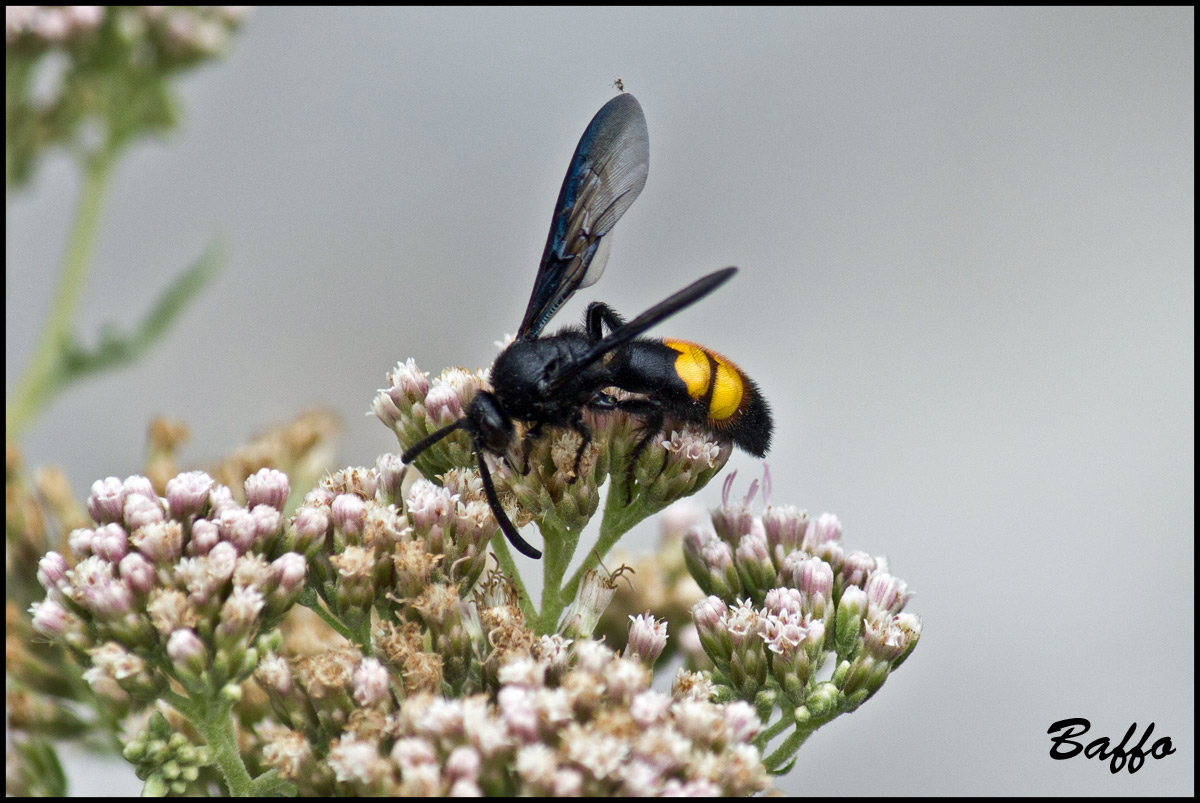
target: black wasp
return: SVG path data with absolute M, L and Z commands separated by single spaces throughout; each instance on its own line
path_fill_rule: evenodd
M 583 437 L 576 456 L 575 471 L 592 436 L 582 417 L 584 409 L 622 411 L 643 421 L 643 434 L 629 458 L 629 472 L 652 438 L 662 430 L 666 415 L 705 428 L 760 458 L 768 450 L 773 427 L 770 412 L 756 385 L 732 362 L 703 346 L 685 341 L 639 338 L 644 331 L 715 290 L 738 270 L 732 266 L 709 274 L 627 322 L 605 303 L 592 302 L 586 310 L 584 327 L 571 327 L 541 338 L 542 330 L 558 309 L 578 289 L 597 282 L 607 262 L 611 229 L 640 193 L 648 176 L 648 130 L 640 104 L 629 94 L 619 94 L 602 107 L 584 131 L 564 179 L 531 297 L 515 340 L 499 354 L 490 371 L 492 391 L 480 391 L 468 405 L 463 418 L 432 433 L 403 452 L 402 460 L 409 464 L 426 449 L 460 428 L 471 438 L 487 500 L 504 534 L 515 548 L 527 557 L 540 558 L 542 554 L 521 537 L 500 503 L 483 453 L 505 457 L 517 437 L 513 419 L 528 423 L 524 438 L 526 467 L 531 446 L 545 426 L 569 427 Z M 618 399 L 604 390 L 615 387 L 639 396 Z

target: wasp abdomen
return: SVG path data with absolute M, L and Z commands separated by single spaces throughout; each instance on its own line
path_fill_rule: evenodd
M 773 427 L 770 412 L 757 386 L 737 365 L 720 354 L 696 343 L 680 340 L 647 340 L 634 340 L 624 352 L 616 384 L 624 389 L 647 394 L 661 402 L 665 412 L 690 423 L 706 426 L 720 435 L 730 438 L 740 448 L 758 457 L 764 456 L 769 447 Z

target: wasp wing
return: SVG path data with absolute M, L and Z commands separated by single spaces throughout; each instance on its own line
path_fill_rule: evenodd
M 550 230 L 528 306 L 517 334 L 517 338 L 536 338 L 561 305 L 579 288 L 589 286 L 599 279 L 607 260 L 610 231 L 643 189 L 648 173 L 648 131 L 641 106 L 631 94 L 620 94 L 604 105 L 592 119 L 580 140 L 561 187 Z
M 731 266 L 713 272 L 692 283 L 623 325 L 596 343 L 580 358 L 571 363 L 567 371 L 555 378 L 554 385 L 557 389 L 604 355 L 629 342 L 658 323 L 682 309 L 694 303 L 715 290 L 737 272 L 737 268 Z

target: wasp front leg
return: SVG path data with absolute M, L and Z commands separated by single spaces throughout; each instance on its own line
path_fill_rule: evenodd
M 534 443 L 542 435 L 541 422 L 537 422 L 526 430 L 522 438 L 522 466 L 518 468 L 512 465 L 505 454 L 505 460 L 513 470 L 522 476 L 527 476 L 531 468 L 530 461 L 530 457 Z
M 569 483 L 573 483 L 579 479 L 581 466 L 582 457 L 585 451 L 592 441 L 592 434 L 583 419 L 582 412 L 582 408 L 574 414 L 570 424 L 571 428 L 581 436 L 581 442 L 577 450 L 573 467 L 573 476 Z
M 624 486 L 626 494 L 626 506 L 632 502 L 632 488 L 636 463 L 647 448 L 651 440 L 662 431 L 665 415 L 662 404 L 653 398 L 637 398 L 619 399 L 607 394 L 600 394 L 588 406 L 593 409 L 597 410 L 622 412 L 642 422 L 641 435 L 626 461 Z

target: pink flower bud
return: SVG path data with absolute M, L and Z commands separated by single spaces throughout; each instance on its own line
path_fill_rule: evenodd
M 855 551 L 848 554 L 842 567 L 842 580 L 845 585 L 854 585 L 864 589 L 868 578 L 877 568 L 877 561 L 868 553 L 861 551 Z
M 462 400 L 455 389 L 445 384 L 436 384 L 430 391 L 426 397 L 425 404 L 429 416 L 436 427 L 444 426 L 455 421 L 463 416 L 463 409 Z
M 131 495 L 140 495 L 150 499 L 156 499 L 157 495 L 155 491 L 152 483 L 147 477 L 140 475 L 131 475 L 124 480 L 123 487 L 127 498 Z
M 378 480 L 378 489 L 385 504 L 392 504 L 399 503 L 402 498 L 402 482 L 406 472 L 406 466 L 397 454 L 388 453 L 382 455 L 377 459 L 375 469 Z
M 280 592 L 287 594 L 298 593 L 303 587 L 307 571 L 307 565 L 303 556 L 293 552 L 289 552 L 276 559 L 271 565 L 276 574 Z
M 127 555 L 120 561 L 119 568 L 120 576 L 135 594 L 146 595 L 155 584 L 155 568 L 140 552 L 134 552 Z
M 197 676 L 204 670 L 207 657 L 204 644 L 194 631 L 188 628 L 181 628 L 172 632 L 168 640 L 166 651 L 177 672 L 188 675 Z
M 283 521 L 282 516 L 276 508 L 263 504 L 258 504 L 251 509 L 251 515 L 255 524 L 255 544 L 269 544 L 279 535 Z
M 501 716 L 509 731 L 523 742 L 532 742 L 537 740 L 539 735 L 538 724 L 538 713 L 534 703 L 534 690 L 521 686 L 509 685 L 501 687 L 497 700 Z
M 204 560 L 204 565 L 207 572 L 217 584 L 225 582 L 231 577 L 237 565 L 238 555 L 236 547 L 225 541 L 221 541 L 213 547 Z
M 124 582 L 112 576 L 111 571 L 94 577 L 92 582 L 80 590 L 78 602 L 98 619 L 106 621 L 114 620 L 125 615 L 131 611 L 133 602 L 131 590 Z
M 723 627 L 723 621 L 729 610 L 725 602 L 718 597 L 711 595 L 699 601 L 692 606 L 691 613 L 696 625 L 703 630 L 714 632 Z
M 109 477 L 93 483 L 87 505 L 89 513 L 94 521 L 100 524 L 104 524 L 121 521 L 123 517 L 125 496 L 123 483 L 117 477 Z
M 797 614 L 802 613 L 803 599 L 800 589 L 789 587 L 780 587 L 769 590 L 765 595 L 763 607 L 764 612 L 778 614 L 785 611 Z
M 68 545 L 71 552 L 76 558 L 86 558 L 92 554 L 91 542 L 94 537 L 94 530 L 87 528 L 80 528 L 72 530 L 68 537 Z
M 353 672 L 353 695 L 355 700 L 361 708 L 367 708 L 387 700 L 390 694 L 390 678 L 388 672 L 378 660 L 373 658 L 365 658 Z
M 323 544 L 330 526 L 330 518 L 326 509 L 322 508 L 312 507 L 304 505 L 297 512 L 292 525 L 294 533 L 292 548 L 302 554 L 306 554 Z
M 831 599 L 833 584 L 833 570 L 825 561 L 798 551 L 790 554 L 786 557 L 779 573 L 779 581 L 788 586 L 798 589 L 803 596 L 806 611 L 820 618 Z
M 804 549 L 813 554 L 818 554 L 821 546 L 829 542 L 841 542 L 843 527 L 835 514 L 825 513 L 820 516 L 812 525 L 807 528 L 804 539 Z
M 395 428 L 402 415 L 401 409 L 391 397 L 386 389 L 381 389 L 372 401 L 371 406 L 372 413 L 386 426 L 390 428 Z
M 334 527 L 352 540 L 358 540 L 354 537 L 361 535 L 366 516 L 366 504 L 364 500 L 353 494 L 341 494 L 334 499 L 331 508 Z
M 221 608 L 220 619 L 216 632 L 218 648 L 242 643 L 252 635 L 257 624 L 257 619 L 265 604 L 262 593 L 256 588 L 236 586 Z
M 209 493 L 216 482 L 202 470 L 180 474 L 168 480 L 166 487 L 166 496 L 168 503 L 168 509 L 171 516 L 182 521 L 199 514 L 208 502 Z
M 728 732 L 732 741 L 748 744 L 758 735 L 762 728 L 763 724 L 753 706 L 746 701 L 738 700 L 727 704 L 722 708 L 722 712 Z
M 257 544 L 258 529 L 256 521 L 248 510 L 239 507 L 223 510 L 218 523 L 221 539 L 233 545 L 240 554 L 249 551 Z
M 481 758 L 477 750 L 469 746 L 461 745 L 452 750 L 446 761 L 446 774 L 448 779 L 474 781 L 478 779 L 482 763 Z
M 49 592 L 58 593 L 67 582 L 67 575 L 68 567 L 64 558 L 58 553 L 52 551 L 43 556 L 39 561 L 39 566 L 36 577 L 40 585 Z
M 907 583 L 885 572 L 877 572 L 868 579 L 864 588 L 868 599 L 868 617 L 874 618 L 884 613 L 893 614 L 899 613 L 914 593 L 907 591 Z
M 667 624 L 665 620 L 659 621 L 647 613 L 630 617 L 631 622 L 626 650 L 626 654 L 639 659 L 647 666 L 652 666 L 667 644 Z
M 46 599 L 35 603 L 31 606 L 32 624 L 34 630 L 52 639 L 58 639 L 65 633 L 70 623 L 70 615 L 63 606 L 51 599 Z
M 190 540 L 187 549 L 188 555 L 199 556 L 207 555 L 220 540 L 220 533 L 217 524 L 207 519 L 197 519 L 192 523 Z
M 275 469 L 263 468 L 246 479 L 244 485 L 248 509 L 252 509 L 257 505 L 267 505 L 281 512 L 290 494 L 290 485 L 287 475 Z
M 207 517 L 214 521 L 218 521 L 223 513 L 227 510 L 241 507 L 233 497 L 232 492 L 227 486 L 217 484 L 209 491 L 209 499 L 211 507 Z
M 801 548 L 806 530 L 809 525 L 809 520 L 806 512 L 793 506 L 769 507 L 763 514 L 762 519 L 765 533 L 773 555 L 780 561 L 788 554 Z
M 131 533 L 142 527 L 162 522 L 165 517 L 163 509 L 157 498 L 152 498 L 139 494 L 128 494 L 125 499 L 123 518 L 126 527 Z
M 128 551 L 128 539 L 124 528 L 116 523 L 111 523 L 97 528 L 91 540 L 91 551 L 95 555 L 113 563 L 119 563 Z

